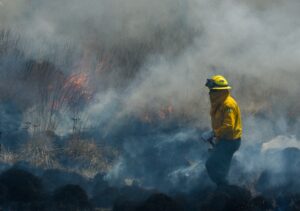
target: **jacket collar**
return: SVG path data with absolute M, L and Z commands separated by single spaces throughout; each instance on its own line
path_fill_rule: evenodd
M 225 101 L 230 94 L 228 90 L 221 90 L 223 91 L 212 92 L 208 95 L 210 95 L 210 98 L 211 106 L 213 110 L 218 109 L 216 108 Z

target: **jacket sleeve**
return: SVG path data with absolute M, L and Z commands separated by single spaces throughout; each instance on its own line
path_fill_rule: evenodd
M 222 124 L 219 128 L 215 129 L 215 135 L 217 139 L 227 139 L 232 136 L 234 128 L 236 116 L 234 108 L 231 106 L 224 106 L 223 111 L 223 119 Z

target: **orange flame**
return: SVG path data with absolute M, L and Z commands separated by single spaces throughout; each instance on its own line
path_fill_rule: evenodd
M 173 113 L 174 113 L 174 107 L 171 105 L 167 105 L 169 106 L 162 106 L 158 111 L 154 112 L 145 111 L 141 116 L 140 118 L 142 122 L 148 123 L 152 123 L 155 120 L 161 120 L 161 121 L 170 119 L 171 118 Z
M 88 77 L 86 73 L 80 73 L 78 74 L 74 74 L 70 76 L 67 80 L 65 84 L 65 86 L 69 86 L 78 88 L 82 88 L 87 87 L 88 79 Z
M 85 73 L 76 73 L 78 74 L 73 74 L 68 77 L 65 79 L 62 87 L 59 91 L 59 98 L 51 103 L 51 108 L 54 110 L 58 110 L 64 106 L 62 105 L 68 105 L 72 107 L 81 104 L 90 100 L 91 100 L 92 96 L 92 90 L 90 90 L 88 85 L 89 81 L 88 75 Z M 49 87 L 50 90 L 52 90 L 52 87 Z

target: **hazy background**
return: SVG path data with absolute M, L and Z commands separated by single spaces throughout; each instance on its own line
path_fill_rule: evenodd
M 208 94 L 204 85 L 207 78 L 215 74 L 222 74 L 228 79 L 233 89 L 233 93 L 240 105 L 242 111 L 244 127 L 243 144 L 236 157 L 246 172 L 255 172 L 268 165 L 262 162 L 261 145 L 266 142 L 263 149 L 293 146 L 299 147 L 299 111 L 300 104 L 298 91 L 300 75 L 300 41 L 300 15 L 298 10 L 300 2 L 296 0 L 279 1 L 275 0 L 226 0 L 222 1 L 210 0 L 88 0 L 84 1 L 74 0 L 0 0 L 0 26 L 2 33 L 0 66 L 1 74 L 1 92 L 3 105 L 12 100 L 18 107 L 19 113 L 2 110 L 2 130 L 8 134 L 17 130 L 28 121 L 41 125 L 46 122 L 41 130 L 50 128 L 57 135 L 62 137 L 72 133 L 74 124 L 70 118 L 75 117 L 81 118 L 80 126 L 97 140 L 105 140 L 119 149 L 121 154 L 106 176 L 115 184 L 126 178 L 139 179 L 144 185 L 166 187 L 179 183 L 187 187 L 192 186 L 202 173 L 207 147 L 198 141 L 198 134 L 210 127 Z M 75 96 L 76 105 L 69 102 L 60 104 L 59 108 L 46 109 L 49 99 L 64 99 L 72 94 L 77 89 Z M 23 68 L 33 63 L 35 71 L 30 78 Z M 60 79 L 70 81 L 59 88 Z M 22 74 L 29 77 L 26 82 Z M 49 69 L 41 73 L 45 66 Z M 179 181 L 182 176 L 186 182 Z M 14 46 L 6 50 L 5 46 Z M 38 66 L 45 61 L 49 63 Z

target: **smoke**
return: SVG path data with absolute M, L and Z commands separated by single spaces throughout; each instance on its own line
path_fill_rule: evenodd
M 264 143 L 262 146 L 262 150 L 265 151 L 272 149 L 282 149 L 290 147 L 299 148 L 299 141 L 293 136 L 289 137 L 283 136 L 278 136 L 268 142 Z
M 284 140 L 292 136 L 291 146 L 298 146 L 300 121 L 299 114 L 298 86 L 300 77 L 299 68 L 300 43 L 298 41 L 299 34 L 299 13 L 297 9 L 299 2 L 295 0 L 281 1 L 262 0 L 258 1 L 232 0 L 217 1 L 213 0 L 154 0 L 150 2 L 145 0 L 89 0 L 85 1 L 73 0 L 48 1 L 34 0 L 19 0 L 15 1 L 1 0 L 0 5 L 0 29 L 9 30 L 19 38 L 17 45 L 25 59 L 44 60 L 52 62 L 56 69 L 67 77 L 71 74 L 85 72 L 89 78 L 88 88 L 94 92 L 93 99 L 75 112 L 84 122 L 85 128 L 96 135 L 98 139 L 106 139 L 119 147 L 122 152 L 119 160 L 108 174 L 108 178 L 115 183 L 127 178 L 139 179 L 144 185 L 160 187 L 167 189 L 177 183 L 182 175 L 189 182 L 185 183 L 188 187 L 193 186 L 195 179 L 188 180 L 194 174 L 185 172 L 203 172 L 206 147 L 196 141 L 198 132 L 210 129 L 208 90 L 204 87 L 205 79 L 215 74 L 223 74 L 233 86 L 233 93 L 242 108 L 244 127 L 243 144 L 237 158 L 244 166 L 254 155 L 248 152 L 260 153 L 261 144 L 272 140 Z M 70 133 L 72 124 L 70 120 L 74 112 L 63 111 L 58 114 L 60 124 L 53 127 L 60 136 Z M 13 67 L 15 57 L 1 57 L 1 73 Z M 32 111 L 33 103 L 26 103 L 24 113 Z M 254 165 L 249 171 L 257 171 L 262 166 Z M 276 141 L 275 146 L 281 146 L 283 141 Z M 27 98 L 40 98 L 37 94 Z M 23 90 L 22 84 L 17 90 Z

